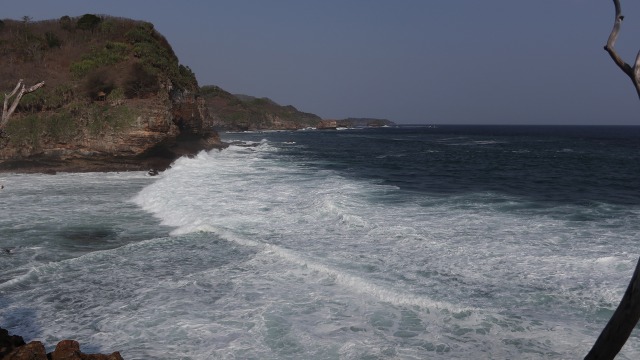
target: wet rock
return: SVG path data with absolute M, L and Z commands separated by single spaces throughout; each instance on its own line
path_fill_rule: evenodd
M 41 342 L 37 341 L 33 341 L 29 343 L 16 348 L 10 353 L 2 358 L 2 360 L 47 360 L 46 350 L 44 346 Z
M 119 352 L 115 352 L 109 355 L 101 354 L 85 354 L 80 351 L 80 346 L 78 342 L 74 340 L 63 340 L 58 343 L 54 351 L 50 355 L 52 360 L 123 360 Z
M 22 337 L 15 335 L 10 335 L 7 330 L 0 328 L 0 359 L 3 359 L 3 357 L 11 352 L 16 348 L 25 345 L 25 343 Z
M 0 328 L 0 360 L 124 360 L 118 351 L 111 354 L 85 354 L 80 351 L 80 344 L 74 340 L 63 340 L 58 343 L 54 351 L 47 355 L 44 345 L 38 341 L 32 341 L 26 345 L 22 337 L 15 335 L 9 335 L 7 330 Z

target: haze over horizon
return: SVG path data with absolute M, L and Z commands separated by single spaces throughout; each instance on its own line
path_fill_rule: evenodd
M 167 38 L 182 63 L 194 71 L 201 85 L 216 85 L 230 92 L 268 98 L 326 118 L 367 117 L 386 118 L 401 124 L 583 124 L 640 125 L 640 103 L 631 82 L 615 65 L 603 48 L 615 19 L 612 1 L 580 0 L 542 0 L 529 2 L 458 0 L 444 2 L 409 0 L 336 1 L 257 0 L 193 1 L 179 3 L 174 1 L 111 1 L 107 2 L 22 0 L 4 3 L 0 19 L 20 19 L 27 15 L 34 21 L 93 13 L 149 21 Z M 616 48 L 626 62 L 632 63 L 640 46 L 640 3 L 621 0 L 625 19 Z

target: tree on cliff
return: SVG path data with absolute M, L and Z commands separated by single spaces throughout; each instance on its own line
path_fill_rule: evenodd
M 0 133 L 2 133 L 11 115 L 12 115 L 19 103 L 19 102 L 24 95 L 35 91 L 43 86 L 44 86 L 45 82 L 43 81 L 32 86 L 28 88 L 26 88 L 21 78 L 12 92 L 8 94 L 5 94 L 3 107 L 2 114 L 0 122 Z M 9 100 L 15 96 L 15 97 L 10 107 L 8 107 Z
M 620 303 L 609 321 L 603 330 L 590 351 L 585 358 L 585 360 L 606 359 L 614 359 L 627 340 L 640 318 L 640 259 L 639 259 L 627 289 Z M 609 53 L 615 64 L 630 78 L 640 98 L 640 51 L 637 56 L 634 65 L 632 66 L 623 61 L 614 48 L 620 29 L 624 17 L 621 12 L 621 6 L 619 0 L 613 0 L 615 8 L 615 18 L 614 25 L 604 49 Z

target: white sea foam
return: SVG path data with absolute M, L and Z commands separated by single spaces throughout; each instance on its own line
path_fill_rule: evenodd
M 0 285 L 0 322 L 30 339 L 73 337 L 104 350 L 120 349 L 126 358 L 441 358 L 464 358 L 473 353 L 495 358 L 565 358 L 584 353 L 622 294 L 635 264 L 635 210 L 598 207 L 536 210 L 520 198 L 488 193 L 439 197 L 407 193 L 392 187 L 291 161 L 268 141 L 238 143 L 223 151 L 203 152 L 191 159 L 179 159 L 171 169 L 152 179 L 141 174 L 106 177 L 86 175 L 80 180 L 91 188 L 69 205 L 53 194 L 40 196 L 41 202 L 25 210 L 18 203 L 28 198 L 33 201 L 53 183 L 63 192 L 83 191 L 71 178 L 28 178 L 33 184 L 22 187 L 25 195 L 5 204 L 51 230 L 55 221 L 89 223 L 126 209 L 126 220 L 147 232 L 157 225 L 135 212 L 137 205 L 171 228 L 140 241 L 128 241 L 110 226 L 104 227 L 118 235 L 117 246 L 67 253 L 78 244 L 70 240 L 58 249 L 53 237 L 37 241 L 26 242 L 10 261 L 31 263 L 19 275 Z M 619 214 L 602 222 L 573 220 L 565 214 L 573 212 Z M 138 182 L 115 196 L 101 195 L 110 183 Z M 39 205 L 44 215 L 56 208 L 60 217 L 45 221 L 32 213 Z M 620 358 L 634 358 L 640 351 L 633 339 Z M 84 199 L 102 204 L 74 210 Z M 4 230 L 20 227 L 18 214 Z M 121 199 L 137 192 L 131 203 L 123 204 Z M 11 177 L 12 188 L 23 186 Z M 45 259 L 47 251 L 59 254 Z

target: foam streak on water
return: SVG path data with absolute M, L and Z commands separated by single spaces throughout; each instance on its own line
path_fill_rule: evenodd
M 178 160 L 172 168 L 153 180 L 142 175 L 87 175 L 80 183 L 95 182 L 95 190 L 79 189 L 89 201 L 80 215 L 49 187 L 73 187 L 74 179 L 25 177 L 25 183 L 42 191 L 38 205 L 29 204 L 33 191 L 3 197 L 3 205 L 14 210 L 1 226 L 15 235 L 3 237 L 1 245 L 17 249 L 12 256 L 2 256 L 0 261 L 14 261 L 0 280 L 0 323 L 28 337 L 50 340 L 73 336 L 96 350 L 120 349 L 126 359 L 292 358 L 353 359 L 494 358 L 576 358 L 584 355 L 619 300 L 635 264 L 638 208 L 603 203 L 589 208 L 568 204 L 542 209 L 517 196 L 488 192 L 465 193 L 443 196 L 409 193 L 395 186 L 361 178 L 290 158 L 281 149 L 299 145 L 264 141 L 249 147 L 237 146 Z M 103 217 L 98 227 L 77 228 L 111 242 L 113 246 L 92 245 L 87 251 L 63 243 L 51 237 L 43 241 L 33 240 L 17 219 L 30 215 L 30 223 L 50 229 L 56 221 L 88 222 Z M 633 359 L 640 356 L 640 340 L 634 335 L 619 358 Z M 122 217 L 91 208 L 96 199 L 103 201 L 100 209 L 123 209 Z M 576 221 L 575 215 L 607 214 L 597 221 Z M 113 199 L 107 196 L 115 185 L 128 184 Z M 16 176 L 4 181 L 18 185 Z

